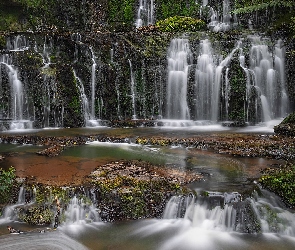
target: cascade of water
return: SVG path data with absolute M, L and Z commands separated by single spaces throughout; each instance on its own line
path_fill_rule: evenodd
M 10 91 L 10 110 L 5 112 L 7 116 L 6 119 L 12 120 L 10 124 L 10 129 L 17 129 L 32 128 L 32 124 L 27 117 L 28 111 L 26 108 L 26 103 L 27 97 L 24 89 L 23 84 L 19 78 L 18 74 L 18 70 L 11 65 L 11 59 L 9 55 L 2 55 L 0 58 L 0 64 L 4 65 L 7 71 L 8 75 Z
M 139 3 L 139 7 L 137 13 L 137 17 L 135 25 L 136 25 L 136 28 L 138 28 L 142 26 L 146 26 L 152 24 L 154 24 L 155 20 L 154 19 L 154 0 L 140 0 Z
M 280 102 L 279 106 L 281 107 L 279 111 L 279 116 L 281 117 L 285 117 L 289 112 L 289 100 L 286 88 L 285 75 L 285 51 L 282 40 L 278 40 L 278 41 L 275 47 L 275 54 L 274 67 L 279 76 L 280 92 Z
M 10 51 L 21 51 L 28 50 L 29 46 L 29 42 L 24 35 L 17 35 L 14 37 L 8 37 L 6 43 L 6 48 Z
M 190 119 L 189 110 L 187 100 L 187 86 L 189 66 L 192 60 L 192 55 L 188 39 L 184 38 L 180 38 L 171 40 L 170 46 L 168 50 L 168 77 L 166 98 L 167 100 L 167 108 L 166 110 L 168 119 L 178 119 L 185 120 Z
M 17 219 L 16 208 L 25 204 L 25 193 L 26 191 L 24 187 L 22 186 L 21 185 L 18 196 L 18 200 L 16 204 L 10 205 L 5 207 L 3 212 L 3 216 L 2 217 L 4 221 L 8 221 Z
M 209 28 L 216 32 L 225 31 L 226 31 L 230 30 L 231 26 L 231 19 L 232 17 L 230 11 L 230 0 L 223 0 L 223 6 L 222 15 L 220 19 L 219 17 L 219 13 L 218 11 L 211 8 L 211 21 L 209 24 Z
M 183 219 L 191 222 L 191 227 L 195 227 L 207 230 L 234 232 L 249 232 L 253 233 L 257 232 L 268 233 L 277 233 L 281 235 L 295 236 L 295 218 L 293 213 L 281 208 L 270 200 L 253 194 L 254 198 L 248 198 L 243 201 L 238 193 L 212 194 L 210 192 L 208 197 L 196 197 L 196 198 L 177 196 L 172 197 L 166 205 L 163 216 L 164 219 Z M 273 195 L 269 194 L 265 197 L 270 197 Z
M 84 90 L 84 86 L 81 80 L 77 75 L 75 71 L 76 70 L 73 70 L 74 76 L 76 80 L 77 86 L 79 90 L 80 94 L 81 102 L 82 100 L 82 110 L 84 117 L 85 123 L 87 124 L 91 117 L 89 109 L 89 102 Z
M 130 69 L 130 80 L 131 90 L 132 106 L 133 112 L 132 119 L 137 119 L 136 112 L 135 102 L 136 98 L 135 89 L 136 85 L 135 87 L 135 77 L 133 72 L 131 60 L 129 59 L 128 58 Z
M 97 67 L 95 55 L 92 47 L 90 47 L 91 54 L 93 65 L 92 63 L 91 78 L 91 118 L 94 119 L 95 117 L 95 96 L 96 78 L 96 65 Z
M 195 106 L 197 107 L 195 112 L 196 120 L 211 120 L 213 117 L 213 107 L 215 107 L 215 102 L 214 93 L 220 91 L 215 89 L 214 81 L 214 77 L 216 68 L 216 66 L 214 62 L 213 53 L 210 41 L 207 39 L 200 42 L 201 52 L 198 58 L 198 60 L 195 75 L 195 90 L 194 88 L 195 94 Z
M 65 212 L 64 213 L 66 218 L 65 221 L 65 225 L 80 224 L 84 224 L 87 222 L 96 222 L 100 221 L 97 211 L 94 205 L 90 202 L 91 203 L 87 203 L 82 199 L 78 199 L 76 196 L 71 199 L 69 204 Z
M 282 117 L 286 115 L 288 111 L 288 99 L 285 84 L 284 56 L 284 52 L 281 45 L 281 41 L 279 41 L 275 47 L 274 53 L 271 53 L 267 45 L 267 41 L 261 40 L 261 37 L 254 36 L 250 37 L 252 41 L 252 46 L 250 52 L 250 69 L 254 75 L 254 84 L 260 96 L 261 103 L 263 115 L 263 121 L 265 122 L 275 118 Z
M 225 85 L 223 90 L 222 88 L 222 93 L 225 104 L 224 105 L 225 113 L 228 114 L 229 98 L 230 85 L 228 77 L 228 73 L 229 69 L 228 67 L 231 60 L 236 51 L 240 49 L 241 41 L 238 42 L 236 46 L 226 58 L 219 63 L 213 59 L 217 56 L 214 55 L 212 47 L 210 41 L 207 39 L 200 41 L 200 56 L 199 54 L 195 75 L 195 100 L 196 112 L 195 116 L 197 120 L 206 120 L 217 121 L 219 112 L 220 100 L 220 95 L 223 79 L 225 80 Z M 223 75 L 225 71 L 225 77 Z

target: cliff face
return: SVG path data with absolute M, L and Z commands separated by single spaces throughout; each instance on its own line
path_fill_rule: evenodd
M 17 32 L 3 33 L 0 38 L 0 119 L 7 123 L 11 120 L 24 120 L 32 122 L 34 127 L 78 127 L 92 124 L 96 120 L 120 120 L 169 118 L 167 99 L 169 81 L 171 53 L 183 54 L 180 48 L 172 48 L 171 40 L 176 39 L 187 39 L 189 63 L 185 70 L 175 70 L 185 76 L 185 91 L 183 98 L 187 106 L 187 118 L 193 120 L 229 121 L 226 125 L 244 125 L 248 123 L 257 123 L 270 118 L 276 118 L 294 109 L 294 78 L 293 69 L 294 62 L 292 41 L 288 40 L 281 44 L 276 36 L 271 37 L 252 35 L 256 33 L 242 28 L 219 32 L 211 32 L 212 28 L 203 32 L 161 32 L 154 26 L 145 26 L 136 30 L 135 24 L 139 17 L 146 23 L 147 13 L 138 14 L 139 3 L 134 0 L 119 2 L 115 0 L 98 2 L 89 0 L 66 2 L 60 0 L 51 2 L 44 6 L 27 6 L 27 11 L 31 10 L 36 14 L 33 19 L 27 19 L 25 24 L 32 27 L 35 32 Z M 192 1 L 162 1 L 156 1 L 154 12 L 155 16 L 149 20 L 157 20 L 171 16 L 174 12 L 173 6 L 183 14 L 190 16 L 196 15 L 210 23 L 208 8 Z M 227 15 L 223 16 L 215 26 L 222 30 L 235 20 L 226 21 Z M 217 10 L 222 12 L 222 5 L 214 1 L 208 1 Z M 269 88 L 263 83 L 269 75 L 273 87 Z M 277 107 L 283 103 L 287 103 L 283 113 Z M 264 73 L 258 77 L 255 68 L 261 68 Z M 268 102 L 268 113 L 264 109 L 263 99 Z M 260 60 L 268 63 L 267 68 L 260 66 Z M 175 58 L 175 63 L 182 64 L 181 57 Z M 276 57 L 281 60 L 280 67 L 274 62 Z M 43 8 L 44 12 L 41 17 L 39 11 Z M 286 69 L 283 74 L 279 68 Z M 172 100 L 176 100 L 177 96 L 172 96 Z M 44 17 L 48 22 L 44 24 Z M 285 93 L 287 98 L 283 100 Z

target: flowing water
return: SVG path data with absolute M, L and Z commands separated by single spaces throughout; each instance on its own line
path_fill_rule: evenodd
M 114 143 L 90 142 L 85 145 L 68 149 L 55 159 L 55 164 L 60 160 L 59 171 L 68 163 L 71 166 L 68 171 L 76 166 L 81 172 L 86 161 L 91 162 L 90 167 L 86 172 L 90 172 L 99 164 L 107 163 L 112 160 L 129 159 L 139 159 L 183 170 L 190 170 L 203 175 L 204 181 L 193 183 L 189 186 L 197 192 L 197 196 L 173 196 L 166 205 L 162 219 L 150 219 L 117 223 L 105 223 L 100 221 L 95 208 L 96 200 L 91 191 L 86 193 L 89 201 L 73 196 L 67 208 L 63 212 L 65 220 L 56 230 L 52 229 L 54 225 L 34 227 L 19 222 L 14 212 L 14 208 L 24 204 L 24 189 L 20 189 L 18 202 L 6 208 L 0 220 L 0 239 L 1 249 L 123 249 L 142 249 L 146 250 L 159 249 L 167 250 L 178 249 L 184 250 L 197 249 L 243 249 L 279 249 L 288 250 L 294 249 L 295 241 L 295 217 L 294 212 L 290 210 L 273 194 L 258 187 L 252 180 L 260 175 L 260 169 L 279 164 L 279 161 L 260 158 L 232 157 L 227 155 L 216 154 L 207 150 L 179 147 L 161 147 L 136 145 L 127 140 L 126 143 Z M 28 145 L 2 144 L 0 148 L 1 152 L 18 152 L 18 155 L 7 157 L 7 166 L 14 165 L 13 159 L 25 159 L 17 162 L 16 168 L 29 170 L 31 163 L 28 158 L 35 160 L 40 156 L 32 156 L 37 147 Z M 8 224 L 24 232 L 18 235 L 9 235 L 6 228 Z M 44 172 L 46 168 L 46 162 L 53 158 L 40 157 L 41 164 Z M 162 130 L 157 132 L 172 134 L 177 132 L 173 130 Z M 245 192 L 252 195 L 242 198 Z M 142 134 L 152 130 L 143 130 Z M 51 164 L 50 171 L 55 171 Z

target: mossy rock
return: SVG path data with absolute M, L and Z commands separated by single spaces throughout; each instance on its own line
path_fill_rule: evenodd
M 53 220 L 54 214 L 50 208 L 47 206 L 42 205 L 38 206 L 34 206 L 30 207 L 27 209 L 23 208 L 18 211 L 18 217 L 23 221 L 29 224 L 34 225 L 47 225 L 51 224 Z
M 274 127 L 274 132 L 277 134 L 289 136 L 294 136 L 295 134 L 295 112 L 294 112 L 288 116 L 278 125 Z
M 263 175 L 260 177 L 259 182 L 263 187 L 275 193 L 281 197 L 286 203 L 292 207 L 294 207 L 295 205 L 295 185 L 294 181 L 295 177 L 295 166 L 291 164 L 287 164 L 287 165 L 275 169 L 271 168 L 264 170 Z

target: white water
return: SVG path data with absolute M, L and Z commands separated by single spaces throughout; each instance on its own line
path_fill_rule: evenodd
M 135 120 L 137 119 L 136 112 L 136 104 L 135 106 L 136 98 L 136 86 L 134 72 L 133 72 L 131 60 L 127 60 L 129 61 L 130 71 L 130 84 L 131 92 L 132 108 L 133 112 L 132 119 Z
M 200 54 L 198 58 L 196 70 L 195 75 L 195 107 L 196 105 L 195 114 L 196 120 L 212 120 L 216 119 L 217 115 L 216 113 L 218 105 L 219 98 L 215 99 L 219 94 L 219 84 L 215 84 L 215 80 L 214 77 L 216 73 L 216 62 L 214 62 L 213 51 L 210 41 L 207 39 L 200 41 Z
M 10 92 L 10 102 L 7 110 L 2 110 L 2 118 L 11 120 L 10 123 L 10 129 L 12 130 L 17 129 L 32 128 L 32 123 L 27 117 L 28 111 L 26 105 L 27 98 L 22 82 L 19 78 L 19 74 L 17 69 L 11 64 L 11 59 L 9 55 L 5 54 L 0 57 L 0 65 L 2 64 L 6 70 L 8 75 Z
M 25 205 L 25 193 L 26 191 L 24 187 L 22 186 L 21 185 L 18 196 L 18 200 L 16 204 L 6 206 L 4 209 L 2 217 L 0 217 L 0 224 L 5 223 L 11 221 L 17 220 L 18 219 L 17 214 L 16 208 L 17 210 L 17 208 Z M 33 195 L 34 197 L 34 194 Z
M 231 20 L 232 16 L 230 12 L 231 11 L 230 6 L 230 0 L 223 0 L 223 7 L 221 12 L 221 14 L 219 10 L 215 10 L 215 9 L 211 7 L 210 9 L 211 15 L 211 20 L 208 26 L 209 26 L 209 28 L 215 32 L 222 32 L 227 31 L 231 29 Z M 203 1 L 203 6 L 204 6 L 208 5 L 208 1 Z
M 91 73 L 91 80 L 90 84 L 91 88 L 91 101 L 89 105 L 89 117 L 86 121 L 86 126 L 93 127 L 101 126 L 100 125 L 100 123 L 99 119 L 96 119 L 95 110 L 95 104 L 96 86 L 96 67 L 97 69 L 96 57 L 92 47 L 90 47 L 91 57 L 92 62 Z M 101 105 L 100 109 L 102 108 L 103 104 L 104 103 L 100 103 Z
M 136 23 L 135 24 L 136 28 L 138 28 L 142 26 L 145 26 L 150 25 L 155 23 L 155 19 L 154 15 L 155 9 L 154 0 L 139 0 Z
M 175 119 L 186 120 L 190 119 L 189 110 L 187 100 L 187 86 L 189 66 L 191 64 L 192 56 L 188 39 L 184 38 L 180 38 L 171 40 L 170 46 L 168 50 L 168 77 L 166 99 L 166 117 L 169 119 Z
M 288 107 L 289 102 L 286 91 L 285 75 L 284 54 L 285 52 L 282 45 L 282 41 L 278 41 L 273 52 L 272 53 L 267 45 L 268 39 L 263 40 L 261 37 L 255 36 L 249 37 L 252 41 L 252 46 L 250 52 L 250 64 L 249 68 L 250 72 L 254 75 L 254 80 L 253 84 L 257 90 L 260 96 L 261 100 L 263 115 L 263 120 L 264 122 L 268 121 L 272 119 L 279 118 L 286 116 L 289 112 Z
M 65 222 L 61 225 L 63 226 L 76 225 L 94 222 L 99 222 L 100 220 L 99 215 L 98 217 L 98 212 L 95 208 L 95 207 L 92 203 L 92 202 L 88 197 L 88 202 L 85 197 L 85 199 L 79 199 L 75 196 L 70 200 L 69 204 L 64 213 L 65 217 Z
M 29 48 L 29 42 L 24 35 L 17 35 L 15 36 L 11 36 L 7 38 L 6 44 L 6 48 L 10 51 L 21 51 L 28 50 Z
M 42 89 L 43 93 L 42 97 L 43 111 L 43 124 L 42 124 L 44 128 L 48 128 L 52 126 L 55 128 L 63 126 L 63 107 L 57 108 L 59 105 L 57 99 L 58 94 L 59 96 L 56 78 L 53 68 L 51 68 L 51 60 L 50 56 L 52 52 L 53 44 L 53 40 L 49 37 L 45 37 L 43 47 L 43 51 L 39 52 L 37 44 L 35 46 L 35 52 L 41 54 L 44 66 L 40 69 L 43 75 L 43 84 Z
M 84 85 L 80 78 L 77 75 L 75 71 L 76 70 L 73 70 L 74 76 L 76 80 L 78 91 L 79 89 L 80 98 L 82 106 L 82 111 L 84 118 L 85 125 L 88 127 L 96 127 L 100 126 L 99 120 L 95 118 L 92 114 L 92 107 L 93 109 L 93 114 L 94 112 L 94 102 L 94 97 L 95 93 L 93 90 L 91 97 L 91 102 L 92 104 L 89 103 L 89 99 L 86 94 L 85 92 Z M 92 88 L 95 88 L 95 83 L 96 82 L 92 83 Z M 93 81 L 95 81 L 95 77 L 91 76 L 93 77 Z M 95 71 L 95 66 L 93 66 L 93 67 Z

